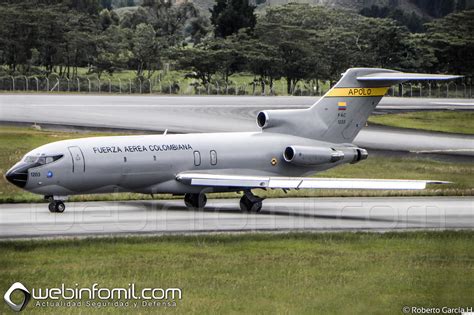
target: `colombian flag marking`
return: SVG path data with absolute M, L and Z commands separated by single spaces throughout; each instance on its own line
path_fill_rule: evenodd
M 338 110 L 346 110 L 347 104 L 346 102 L 338 102 Z

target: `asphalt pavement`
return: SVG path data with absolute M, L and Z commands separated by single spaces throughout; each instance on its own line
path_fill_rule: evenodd
M 46 203 L 38 204 L 0 204 L 0 239 L 91 236 L 104 235 L 197 233 L 249 231 L 375 231 L 380 232 L 425 229 L 443 230 L 448 229 L 474 229 L 474 197 L 414 197 L 392 198 L 345 198 L 285 198 L 265 200 L 262 211 L 257 214 L 240 213 L 237 199 L 210 199 L 205 210 L 194 211 L 186 209 L 182 200 L 125 201 L 115 202 L 66 202 L 67 208 L 63 214 L 49 212 Z

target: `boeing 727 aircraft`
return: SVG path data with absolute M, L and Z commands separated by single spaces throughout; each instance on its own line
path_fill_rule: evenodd
M 331 179 L 327 178 L 303 177 L 347 163 L 355 163 L 368 158 L 367 151 L 352 144 L 352 142 L 390 86 L 409 80 L 440 80 L 455 79 L 459 76 L 404 73 L 387 69 L 353 68 L 345 72 L 339 82 L 311 107 L 307 109 L 266 110 L 257 114 L 257 123 L 262 132 L 242 132 L 195 134 L 97 137 L 60 141 L 41 146 L 28 153 L 6 173 L 6 179 L 17 186 L 33 193 L 44 195 L 49 201 L 49 211 L 62 213 L 65 209 L 64 201 L 69 195 L 121 192 L 134 192 L 148 194 L 170 193 L 176 195 L 184 195 L 185 206 L 196 209 L 205 207 L 207 199 L 205 193 L 220 192 L 244 192 L 239 204 L 242 211 L 259 212 L 262 207 L 262 199 L 252 193 L 252 189 L 299 189 L 308 188 L 331 189 L 424 189 L 426 184 L 442 182 L 427 180 Z

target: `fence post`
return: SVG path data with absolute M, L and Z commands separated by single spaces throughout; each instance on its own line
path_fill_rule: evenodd
M 98 80 L 98 92 L 100 95 L 101 91 L 101 82 L 100 78 L 96 79 Z
M 431 84 L 432 83 L 428 82 L 428 85 L 429 91 L 428 95 L 431 99 Z
M 131 81 L 131 79 L 129 79 L 129 94 L 132 94 Z
M 45 78 L 47 83 L 46 87 L 46 91 L 49 92 L 49 85 L 50 87 L 49 78 L 47 77 Z
M 109 85 L 109 93 L 111 93 L 111 82 L 110 78 L 108 79 Z
M 139 83 L 139 93 L 142 94 L 142 83 L 141 79 L 138 79 Z
M 78 92 L 80 92 L 80 81 L 79 77 L 75 78 L 77 79 L 77 83 L 78 85 L 77 84 L 78 88 Z
M 122 87 L 121 80 L 119 77 L 118 81 L 119 79 L 119 92 L 121 95 L 122 91 Z
M 70 92 L 70 79 L 66 77 L 67 83 L 67 91 Z
M 58 76 L 57 78 L 57 82 L 58 92 L 60 92 L 60 80 Z
M 12 81 L 12 91 L 15 91 L 15 79 L 12 75 L 11 77 Z
M 34 77 L 34 78 L 36 82 L 37 92 L 39 92 L 39 81 L 37 77 Z
M 463 98 L 466 98 L 466 94 L 467 88 L 465 83 L 462 83 L 463 87 L 464 87 L 463 90 Z
M 148 78 L 149 88 L 149 93 L 152 94 L 152 83 L 150 82 L 153 82 L 149 79 Z
M 89 93 L 91 93 L 91 82 L 89 78 L 87 78 L 88 82 L 88 85 Z
M 28 91 L 29 89 L 28 88 L 28 79 L 25 75 L 24 77 L 25 81 L 25 91 L 29 92 Z

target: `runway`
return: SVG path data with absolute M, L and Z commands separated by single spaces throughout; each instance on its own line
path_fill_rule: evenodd
M 23 238 L 39 238 L 107 235 L 196 233 L 247 231 L 373 231 L 377 232 L 421 229 L 474 229 L 474 197 L 407 197 L 405 198 L 295 198 L 267 199 L 261 212 L 257 214 L 241 213 L 238 209 L 238 199 L 210 199 L 205 210 L 193 211 L 185 209 L 182 200 L 133 201 L 113 202 L 68 202 L 66 211 L 62 214 L 48 213 L 47 204 L 10 204 L 0 205 L 0 239 Z
M 54 125 L 128 129 L 161 132 L 165 130 L 176 133 L 239 131 L 259 131 L 254 119 L 259 110 L 282 108 L 304 108 L 313 104 L 319 98 L 315 97 L 262 97 L 240 96 L 206 96 L 196 97 L 124 95 L 30 94 L 0 94 L 0 121 L 33 123 Z M 368 149 L 463 155 L 474 156 L 474 136 L 455 135 L 390 128 L 369 128 L 363 129 L 355 139 L 355 144 Z M 474 110 L 474 100 L 456 99 L 426 99 L 385 97 L 376 111 L 440 110 L 441 109 Z

